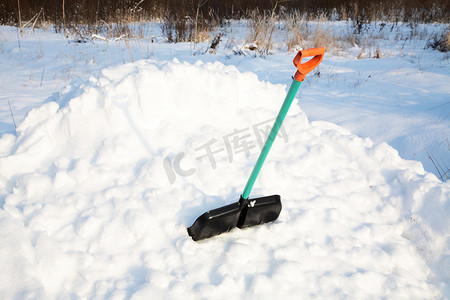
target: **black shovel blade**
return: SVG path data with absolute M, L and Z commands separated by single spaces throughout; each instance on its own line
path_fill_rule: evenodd
M 207 212 L 198 217 L 192 226 L 187 229 L 188 233 L 194 241 L 205 239 L 226 232 L 230 231 L 236 227 L 240 228 L 244 228 L 252 226 L 271 222 L 277 220 L 282 208 L 279 194 L 263 197 L 245 200 L 241 197 L 239 201 L 236 203 L 221 207 Z
M 191 227 L 187 229 L 188 233 L 194 241 L 205 239 L 222 233 L 227 232 L 233 229 L 237 226 L 241 210 L 239 202 L 233 204 L 227 205 L 207 212 L 198 217 Z
M 282 209 L 281 200 L 279 195 L 272 195 L 258 198 L 250 199 L 245 201 L 241 198 L 241 203 L 243 203 L 241 216 L 238 223 L 237 227 L 244 228 L 257 225 L 271 222 L 277 219 Z

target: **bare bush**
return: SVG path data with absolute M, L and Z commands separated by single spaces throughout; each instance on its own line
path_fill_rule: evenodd
M 446 31 L 436 34 L 433 35 L 428 41 L 426 46 L 427 48 L 431 48 L 437 50 L 441 52 L 446 52 L 450 51 L 450 26 Z

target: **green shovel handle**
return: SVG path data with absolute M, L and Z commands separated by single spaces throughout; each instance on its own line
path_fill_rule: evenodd
M 300 86 L 306 75 L 319 65 L 322 60 L 325 50 L 324 48 L 320 47 L 321 48 L 316 48 L 299 51 L 294 60 L 294 65 L 297 67 L 297 71 L 292 82 L 289 90 L 267 139 L 250 176 L 242 194 L 242 198 L 246 200 L 248 199 L 253 186 L 272 145 L 285 118 L 295 96 Z M 305 63 L 301 63 L 301 58 L 309 56 L 314 56 L 312 59 Z

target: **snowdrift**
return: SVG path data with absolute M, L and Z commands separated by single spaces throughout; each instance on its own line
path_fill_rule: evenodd
M 76 82 L 49 98 L 41 107 L 32 110 L 18 127 L 16 135 L 4 134 L 0 140 L 0 269 L 0 298 L 61 298 L 168 299 L 233 298 L 237 299 L 298 298 L 428 298 L 449 296 L 450 266 L 450 187 L 424 171 L 420 163 L 401 159 L 396 150 L 385 144 L 375 144 L 331 123 L 309 121 L 298 105 L 294 104 L 258 178 L 252 196 L 278 194 L 282 196 L 283 209 L 277 222 L 237 231 L 197 243 L 191 240 L 186 231 L 198 215 L 205 211 L 237 200 L 250 173 L 265 136 L 285 96 L 285 86 L 261 82 L 253 73 L 242 73 L 218 63 L 140 62 L 102 70 L 102 75 L 84 82 Z

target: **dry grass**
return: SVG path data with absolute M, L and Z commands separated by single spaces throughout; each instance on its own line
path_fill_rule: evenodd
M 286 30 L 286 37 L 287 51 L 290 52 L 301 50 L 301 46 L 304 42 L 304 38 L 302 33 L 305 29 L 304 27 L 307 22 L 307 17 L 305 14 L 301 14 L 297 11 L 286 16 L 285 26 Z
M 251 11 L 250 17 L 248 23 L 248 34 L 246 39 L 246 43 L 252 43 L 256 44 L 258 51 L 263 54 L 267 54 L 272 49 L 273 41 L 274 34 L 276 30 L 276 25 L 277 17 L 273 9 L 270 15 L 266 12 L 261 14 L 258 10 Z
M 446 34 L 444 34 L 444 44 L 448 50 L 449 48 L 450 50 L 450 28 L 448 29 Z
M 426 46 L 433 49 L 437 50 L 441 52 L 449 52 L 450 50 L 450 26 L 444 31 L 433 35 L 429 38 Z
M 368 23 L 360 28 L 358 24 L 352 21 L 342 22 L 331 22 L 326 13 L 313 16 L 297 12 L 277 13 L 273 10 L 262 14 L 257 10 L 249 13 L 250 18 L 240 24 L 246 26 L 247 31 L 242 41 L 251 47 L 254 55 L 267 55 L 274 50 L 286 50 L 290 52 L 313 47 L 325 47 L 329 53 L 339 54 L 355 46 L 361 48 L 357 58 L 383 58 L 382 42 L 391 39 L 398 43 L 404 43 L 416 39 L 429 39 L 428 46 L 434 49 L 445 52 L 450 50 L 450 29 L 437 34 L 430 33 L 421 26 L 411 24 L 410 31 L 404 31 L 404 25 L 399 26 L 394 23 Z M 234 29 L 226 24 L 218 25 L 203 23 L 196 24 L 195 20 L 189 18 L 175 19 L 168 15 L 159 25 L 163 35 L 168 43 L 188 42 L 192 43 L 195 50 L 197 44 L 206 42 L 210 45 L 219 33 L 229 41 L 224 44 L 225 49 L 230 49 L 238 43 L 234 35 Z M 94 32 L 102 33 L 107 40 L 128 39 L 139 44 L 142 39 L 152 40 L 153 28 L 156 24 L 152 22 L 133 23 L 110 23 L 100 20 L 96 27 L 84 26 L 68 26 L 68 32 L 78 41 L 88 41 Z M 217 47 L 211 53 L 216 53 Z
M 432 153 L 425 149 L 428 157 L 430 159 L 438 174 L 439 179 L 444 182 L 445 182 L 449 181 L 450 177 L 450 167 L 446 164 L 444 159 L 439 159 L 435 157 Z M 447 138 L 447 142 L 449 151 L 450 151 L 450 145 L 448 140 Z
M 337 31 L 332 31 L 324 27 L 320 21 L 319 21 L 312 35 L 310 47 L 324 47 L 327 51 L 335 54 L 341 51 L 343 48 L 342 42 L 339 37 Z
M 301 49 L 316 47 L 324 47 L 331 53 L 338 53 L 347 48 L 349 39 L 354 43 L 354 39 L 344 34 L 338 29 L 330 27 L 329 20 L 325 14 L 321 14 L 317 16 L 310 17 L 297 11 L 280 15 L 272 14 L 274 13 L 261 15 L 256 12 L 252 13 L 248 25 L 248 34 L 246 38 L 246 43 L 252 43 L 256 45 L 259 52 L 264 55 L 274 48 L 276 38 L 282 38 L 277 40 L 278 48 L 287 49 L 288 52 L 297 51 Z

